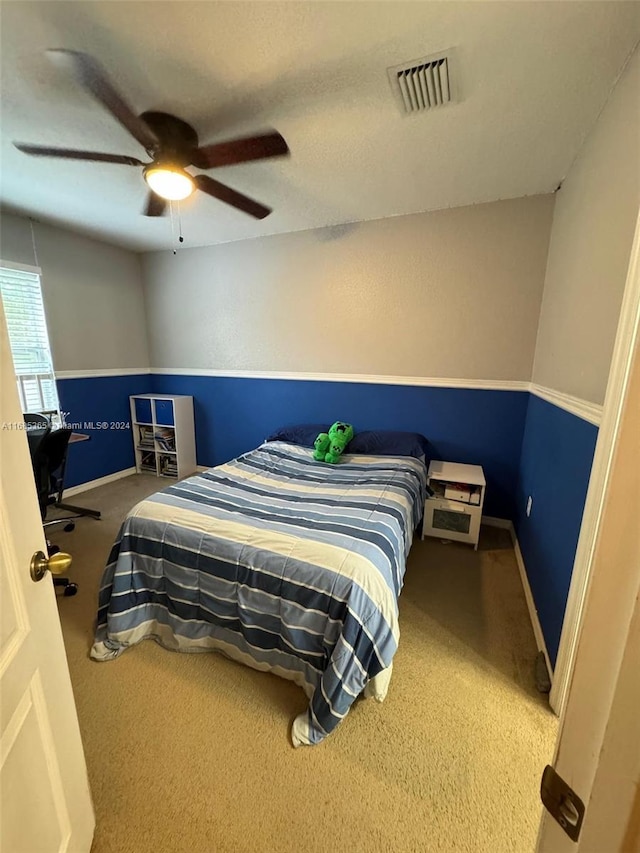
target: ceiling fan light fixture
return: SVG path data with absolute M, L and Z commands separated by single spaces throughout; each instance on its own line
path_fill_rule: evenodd
M 157 195 L 167 200 L 178 201 L 185 199 L 192 194 L 195 189 L 195 184 L 192 176 L 183 169 L 172 165 L 153 165 L 146 168 L 144 172 L 144 177 L 151 190 Z
M 50 57 L 64 60 L 76 82 L 111 114 L 145 150 L 153 162 L 146 164 L 132 156 L 58 147 L 52 147 L 14 142 L 15 147 L 26 155 L 142 167 L 145 180 L 150 188 L 143 211 L 145 216 L 156 217 L 163 215 L 167 209 L 166 201 L 182 201 L 198 190 L 256 219 L 262 219 L 271 213 L 270 208 L 204 174 L 193 176 L 184 169 L 190 166 L 202 170 L 289 155 L 289 148 L 281 134 L 275 131 L 237 138 L 200 146 L 197 132 L 190 124 L 174 115 L 158 111 L 146 111 L 138 115 L 117 90 L 98 61 L 91 56 L 80 51 L 57 48 L 47 51 Z

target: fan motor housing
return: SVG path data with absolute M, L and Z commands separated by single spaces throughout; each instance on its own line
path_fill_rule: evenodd
M 190 124 L 175 116 L 163 112 L 149 111 L 140 114 L 140 118 L 151 128 L 161 142 L 158 151 L 152 153 L 164 159 L 169 159 L 176 164 L 184 165 L 189 163 L 192 151 L 198 147 L 199 143 L 197 132 Z

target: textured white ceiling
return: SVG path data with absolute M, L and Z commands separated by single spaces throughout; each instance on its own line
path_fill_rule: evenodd
M 48 46 L 84 50 L 99 59 L 136 111 L 158 109 L 174 113 L 195 125 L 203 144 L 275 126 L 288 141 L 292 157 L 219 169 L 210 174 L 275 209 L 260 223 L 198 192 L 181 206 L 185 246 L 205 245 L 263 235 L 554 191 L 567 172 L 640 33 L 639 2 L 286 2 L 185 2 L 1 2 L 2 148 L 0 199 L 8 207 L 143 251 L 172 246 L 171 219 L 150 219 L 139 215 L 147 192 L 140 170 L 123 166 L 31 158 L 13 149 L 12 140 L 125 153 L 145 158 L 138 144 L 88 95 L 42 55 Z M 460 102 L 425 114 L 401 116 L 389 85 L 386 68 L 454 46 Z

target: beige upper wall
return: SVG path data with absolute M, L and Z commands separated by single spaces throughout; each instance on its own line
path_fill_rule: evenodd
M 640 204 L 640 50 L 635 54 L 613 92 L 595 127 L 588 138 L 561 189 L 557 194 L 533 374 L 533 382 L 600 404 L 604 398 L 631 248 Z
M 204 248 L 144 255 L 145 298 L 152 366 L 158 367 L 270 371 L 293 371 L 529 381 L 531 374 L 553 208 L 553 196 L 540 196 L 276 236 Z
M 140 259 L 136 254 L 59 228 L 34 222 L 38 264 L 42 270 L 42 288 L 54 366 L 56 372 L 98 369 L 139 368 L 148 369 L 149 364 Z M 34 266 L 35 262 L 29 219 L 4 213 L 0 220 L 0 259 Z

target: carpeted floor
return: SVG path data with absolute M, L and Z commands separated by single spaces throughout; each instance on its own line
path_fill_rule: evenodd
M 216 654 L 187 655 L 168 652 L 152 642 L 142 643 L 111 662 L 97 663 L 88 659 L 101 572 L 122 517 L 131 506 L 165 482 L 139 474 L 78 496 L 75 501 L 102 509 L 103 521 L 81 519 L 74 533 L 55 532 L 52 539 L 73 555 L 72 577 L 81 585 L 77 597 L 58 599 L 97 816 L 93 853 L 277 853 L 347 851 L 363 853 L 424 851 L 428 853 L 528 853 L 534 849 L 540 810 L 538 787 L 543 767 L 551 759 L 558 723 L 533 686 L 534 640 L 512 548 L 506 531 L 483 527 L 479 552 L 465 545 L 415 540 L 400 602 L 401 638 L 389 694 L 384 704 L 359 700 L 341 726 L 320 746 L 293 750 L 289 738 L 290 721 L 307 705 L 302 691 L 289 682 L 244 667 Z

